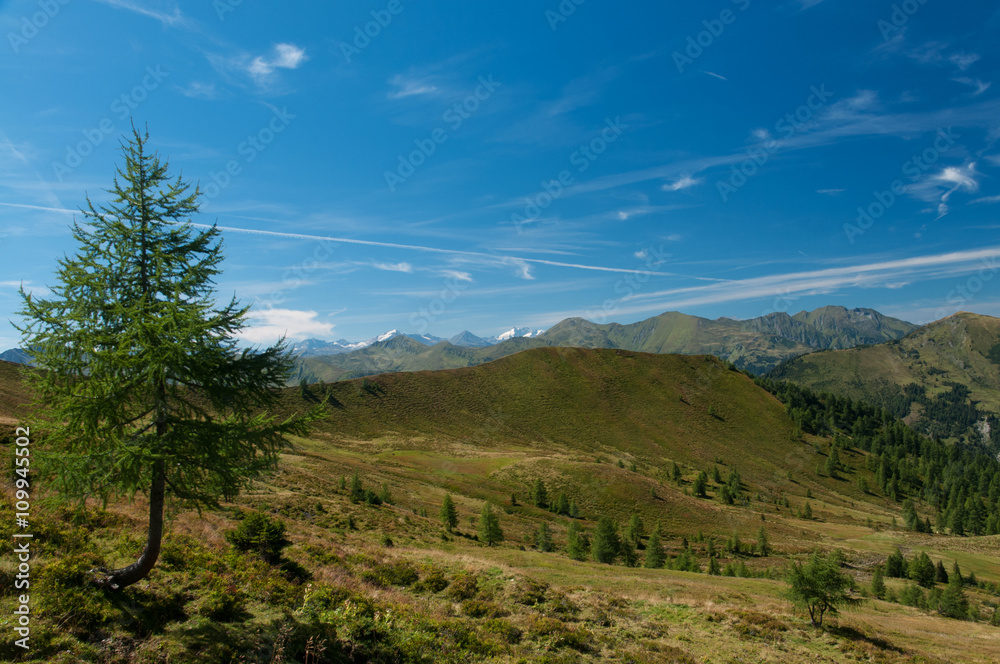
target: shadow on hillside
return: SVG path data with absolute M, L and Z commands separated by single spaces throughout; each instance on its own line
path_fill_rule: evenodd
M 869 635 L 849 626 L 837 626 L 829 625 L 826 630 L 831 634 L 849 640 L 853 642 L 866 644 L 882 650 L 894 652 L 898 654 L 905 654 L 905 650 L 879 637 Z

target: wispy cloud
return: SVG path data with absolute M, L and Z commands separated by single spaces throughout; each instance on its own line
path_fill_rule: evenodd
M 972 204 L 985 203 L 987 204 L 1000 203 L 1000 195 L 996 196 L 982 197 L 971 201 Z
M 815 191 L 820 194 L 833 196 L 837 196 L 846 190 L 842 188 L 836 188 L 834 189 L 820 189 Z
M 960 53 L 951 55 L 948 59 L 948 61 L 957 66 L 960 71 L 965 71 L 973 64 L 979 60 L 980 56 L 976 54 Z
M 429 79 L 421 77 L 404 77 L 403 75 L 397 74 L 390 79 L 389 83 L 397 88 L 388 93 L 387 97 L 394 100 L 414 96 L 426 95 L 435 93 L 439 90 L 437 85 L 431 83 Z
M 988 248 L 876 262 L 865 264 L 765 276 L 637 294 L 625 297 L 617 311 L 620 316 L 674 310 L 711 304 L 744 301 L 780 296 L 832 293 L 846 287 L 879 288 L 897 288 L 904 284 L 909 284 L 978 271 L 986 264 L 995 265 L 1000 258 L 1000 246 Z M 536 319 L 533 324 L 579 315 L 578 311 L 551 312 L 543 319 Z M 945 293 L 942 293 L 942 306 L 945 302 Z
M 952 80 L 974 88 L 972 95 L 974 96 L 978 96 L 987 91 L 991 86 L 991 82 L 985 82 L 977 78 L 959 77 Z
M 961 167 L 950 167 L 946 168 L 931 180 L 935 183 L 947 189 L 942 195 L 938 208 L 938 219 L 944 216 L 949 212 L 948 201 L 954 192 L 960 190 L 974 193 L 978 188 L 978 182 L 976 178 L 975 163 L 973 162 Z
M 168 27 L 192 27 L 193 23 L 190 19 L 183 15 L 178 6 L 174 5 L 169 9 L 162 9 L 149 6 L 156 3 L 141 4 L 127 0 L 96 0 L 100 3 L 136 13 L 156 20 Z
M 412 273 L 414 270 L 412 264 L 405 262 L 394 263 L 374 262 L 370 265 L 378 270 L 395 272 Z
M 257 80 L 269 78 L 277 68 L 295 70 L 308 59 L 304 49 L 291 44 L 280 43 L 275 45 L 270 56 L 256 56 L 246 67 L 247 71 Z
M 218 92 L 214 83 L 204 83 L 196 81 L 192 81 L 186 86 L 182 87 L 178 86 L 177 89 L 181 94 L 187 97 L 197 99 L 214 99 L 218 97 Z
M 707 74 L 705 75 L 711 76 L 724 81 L 730 80 L 726 77 L 714 72 L 706 70 L 702 70 L 702 73 Z
M 701 183 L 704 180 L 691 177 L 690 175 L 684 175 L 672 183 L 664 185 L 660 188 L 664 191 L 676 192 L 693 187 Z

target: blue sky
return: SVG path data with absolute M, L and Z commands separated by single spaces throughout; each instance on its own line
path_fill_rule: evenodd
M 573 0 L 521 3 L 391 0 L 281 5 L 244 1 L 0 0 L 0 247 L 0 318 L 16 316 L 19 286 L 44 295 L 61 255 L 76 251 L 67 226 L 87 194 L 100 201 L 120 160 L 116 145 L 131 121 L 148 126 L 153 146 L 206 193 L 196 223 L 222 226 L 227 258 L 218 290 L 254 305 L 246 340 L 269 343 L 278 336 L 365 339 L 392 328 L 447 337 L 466 328 L 485 337 L 516 325 L 545 328 L 568 316 L 627 323 L 673 309 L 708 317 L 751 317 L 777 310 L 794 312 L 828 304 L 869 307 L 919 323 L 965 310 L 1000 316 L 1000 145 L 998 4 L 988 2 L 803 0 L 678 3 Z M 17 345 L 17 332 L 0 329 L 0 349 Z

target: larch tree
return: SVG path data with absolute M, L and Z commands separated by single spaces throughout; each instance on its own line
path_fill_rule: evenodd
M 147 150 L 148 135 L 133 128 L 132 137 L 120 143 L 125 166 L 117 168 L 107 205 L 96 205 L 88 197 L 81 211 L 85 221 L 72 223 L 72 236 L 79 246 L 77 254 L 60 258 L 56 284 L 50 286 L 51 297 L 43 298 L 22 291 L 22 341 L 40 370 L 29 373 L 40 428 L 46 432 L 43 470 L 62 499 L 82 501 L 148 494 L 149 509 L 146 545 L 136 562 L 121 569 L 99 571 L 95 583 L 115 591 L 145 578 L 155 566 L 161 548 L 164 506 L 168 495 L 182 507 L 217 507 L 220 500 L 231 500 L 257 476 L 274 468 L 290 434 L 306 435 L 309 423 L 322 416 L 322 406 L 280 420 L 271 414 L 293 364 L 283 340 L 265 349 L 238 349 L 237 338 L 249 310 L 234 299 L 217 305 L 214 286 L 223 258 L 218 229 L 196 230 L 189 219 L 199 211 L 199 189 L 168 174 L 168 164 Z
M 839 605 L 857 605 L 861 600 L 849 594 L 851 581 L 849 577 L 841 571 L 842 557 L 838 550 L 825 555 L 816 550 L 806 564 L 793 563 L 789 572 L 788 581 L 790 585 L 788 596 L 793 603 L 807 609 L 813 626 L 821 626 L 825 613 L 837 614 Z
M 478 537 L 480 541 L 491 547 L 496 544 L 504 541 L 504 536 L 497 513 L 493 509 L 491 504 L 488 502 L 484 504 L 478 523 L 479 527 Z
M 445 527 L 449 533 L 457 526 L 459 521 L 456 507 L 450 494 L 446 493 L 441 506 L 440 517 Z

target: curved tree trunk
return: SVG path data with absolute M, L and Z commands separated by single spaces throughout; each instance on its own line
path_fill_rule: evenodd
M 165 491 L 165 470 L 163 461 L 156 461 L 153 467 L 153 477 L 150 494 L 149 523 L 146 545 L 139 559 L 134 563 L 124 568 L 107 572 L 102 572 L 101 577 L 97 581 L 97 585 L 114 590 L 119 590 L 137 582 L 146 577 L 155 565 L 160 552 L 163 527 L 163 514 Z

